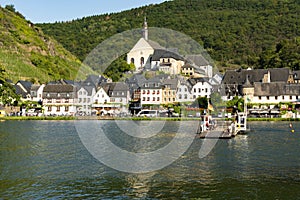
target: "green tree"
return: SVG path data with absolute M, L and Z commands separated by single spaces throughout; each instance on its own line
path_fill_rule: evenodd
M 198 97 L 192 104 L 191 106 L 194 107 L 202 108 L 207 109 L 208 105 L 208 98 L 206 97 Z
M 244 99 L 242 98 L 238 98 L 240 97 L 236 96 L 231 100 L 227 101 L 226 106 L 227 104 L 227 108 L 233 108 L 233 111 L 236 110 L 240 112 L 242 112 L 244 109 Z
M 110 78 L 115 82 L 119 81 L 124 75 L 124 73 L 131 71 L 133 71 L 135 68 L 136 67 L 132 64 L 128 64 L 125 59 L 126 57 L 126 55 L 124 55 L 122 56 L 111 63 L 111 65 L 105 70 L 104 74 Z
M 0 103 L 4 105 L 12 105 L 13 102 L 19 100 L 19 96 L 15 93 L 15 89 L 10 83 L 6 81 L 6 74 L 5 69 L 0 63 Z
M 226 102 L 223 101 L 220 93 L 216 92 L 215 92 L 211 94 L 210 97 L 210 101 L 211 103 L 215 108 L 224 107 L 226 106 Z
M 6 9 L 12 12 L 16 12 L 15 7 L 14 5 L 6 5 L 5 8 Z

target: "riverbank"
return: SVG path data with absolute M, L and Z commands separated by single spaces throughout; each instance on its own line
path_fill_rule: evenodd
M 48 116 L 50 117 L 42 116 L 41 117 L 35 116 L 14 116 L 10 117 L 1 117 L 0 120 L 75 120 L 76 118 L 77 117 L 67 116 L 60 116 L 52 117 Z
M 0 117 L 0 121 L 7 120 L 123 120 L 144 121 L 150 120 L 163 121 L 194 121 L 199 120 L 199 118 L 179 117 L 159 117 L 155 118 L 143 117 L 115 117 L 107 116 L 103 117 L 97 116 L 80 116 L 76 117 L 72 116 L 55 116 L 57 117 L 49 116 L 44 116 L 40 117 L 32 116 L 15 116 L 11 117 Z M 253 121 L 300 121 L 300 118 L 249 118 L 246 120 L 250 122 Z M 214 118 L 217 120 L 227 120 L 229 119 L 219 118 Z

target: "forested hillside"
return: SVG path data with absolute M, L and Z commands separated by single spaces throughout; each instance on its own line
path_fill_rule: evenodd
M 0 7 L 0 61 L 1 71 L 5 71 L 5 77 L 15 82 L 19 80 L 29 80 L 33 82 L 40 82 L 44 83 L 49 81 L 61 79 L 74 79 L 77 77 L 85 77 L 86 74 L 92 73 L 91 69 L 83 66 L 84 70 L 78 70 L 81 68 L 81 61 L 64 48 L 62 45 L 50 37 L 45 35 L 41 29 L 28 21 L 10 5 L 4 8 Z
M 88 17 L 68 22 L 59 22 L 51 24 L 38 24 L 44 32 L 52 36 L 80 59 L 84 60 L 87 54 L 100 43 L 107 38 L 113 35 L 124 31 L 142 27 L 144 16 L 147 16 L 148 25 L 152 27 L 160 27 L 172 29 L 183 33 L 191 37 L 202 45 L 216 62 L 219 67 L 231 67 L 235 66 L 263 68 L 270 67 L 290 67 L 295 69 L 299 69 L 300 50 L 299 49 L 299 31 L 300 27 L 299 22 L 300 4 L 300 0 L 211 0 L 207 1 L 201 0 L 175 0 L 156 5 L 151 5 L 130 10 L 119 13 L 110 14 Z

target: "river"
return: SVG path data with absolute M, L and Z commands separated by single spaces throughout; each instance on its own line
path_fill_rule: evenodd
M 122 172 L 104 164 L 98 160 L 88 151 L 78 131 L 78 122 L 73 121 L 0 121 L 0 199 L 151 199 L 297 199 L 300 195 L 300 123 L 294 122 L 293 126 L 296 132 L 291 133 L 288 122 L 249 122 L 252 131 L 245 135 L 239 135 L 232 139 L 226 140 L 219 140 L 205 158 L 199 158 L 199 150 L 204 143 L 203 139 L 195 138 L 195 133 L 189 128 L 197 126 L 197 122 L 178 122 L 170 121 L 164 122 L 163 127 L 159 134 L 143 138 L 136 138 L 122 133 L 119 123 L 112 120 L 92 121 L 79 121 L 79 124 L 94 124 L 105 128 L 107 137 L 122 149 L 134 152 L 146 152 L 161 148 L 171 143 L 179 129 L 178 127 L 183 127 L 182 132 L 193 138 L 186 151 L 174 162 L 160 169 L 149 171 L 145 173 L 134 173 Z M 140 125 L 147 122 L 122 121 L 123 125 L 133 126 L 132 122 Z M 150 166 L 149 160 L 138 160 L 144 165 Z M 167 160 L 167 153 L 157 159 L 161 161 Z M 114 160 L 114 155 L 110 159 Z

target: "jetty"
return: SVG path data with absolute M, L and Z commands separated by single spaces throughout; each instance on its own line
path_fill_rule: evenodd
M 234 137 L 239 134 L 245 134 L 251 130 L 247 127 L 247 114 L 243 112 L 240 112 L 236 113 L 231 121 L 214 121 L 210 115 L 206 115 L 202 117 L 201 123 L 199 125 L 197 132 L 199 138 L 206 139 L 230 139 Z

